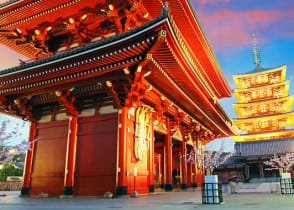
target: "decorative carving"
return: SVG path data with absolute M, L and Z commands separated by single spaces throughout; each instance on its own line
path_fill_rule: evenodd
M 150 90 L 150 85 L 146 84 L 145 78 L 146 72 L 142 71 L 142 66 L 138 65 L 136 71 L 134 70 L 134 66 L 132 69 L 126 68 L 123 69 L 125 76 L 124 80 L 122 79 L 118 81 L 106 81 L 106 85 L 110 91 L 110 92 L 113 96 L 116 106 L 121 107 L 127 106 L 128 107 L 135 106 L 135 107 L 139 105 L 140 104 L 140 100 L 144 97 L 145 93 Z
M 107 2 L 98 4 L 93 8 L 86 7 L 81 9 L 80 13 L 65 17 L 61 17 L 52 22 L 44 22 L 33 28 L 16 28 L 13 30 L 0 29 L 0 33 L 6 33 L 7 39 L 14 40 L 16 45 L 20 45 L 29 44 L 34 47 L 37 51 L 35 55 L 37 57 L 42 54 L 53 53 L 64 47 L 69 48 L 72 44 L 76 44 L 80 45 L 91 42 L 92 39 L 104 38 L 108 35 L 114 33 L 122 33 L 123 31 L 127 31 L 141 25 L 142 23 L 152 19 L 152 18 L 144 7 L 141 0 L 123 0 L 110 3 Z
M 27 98 L 23 98 L 21 99 L 16 99 L 15 98 L 14 103 L 18 109 L 20 113 L 20 115 L 24 116 L 23 117 L 23 120 L 26 120 L 35 121 L 35 118 L 33 116 L 33 112 L 32 114 L 33 108 L 28 102 L 28 99 Z
M 183 141 L 185 142 L 189 141 L 190 137 L 191 130 L 190 129 L 183 126 L 180 126 L 180 130 L 182 135 Z
M 141 106 L 137 108 L 136 113 L 136 118 L 135 135 L 134 150 L 136 159 L 139 161 L 143 159 L 143 157 L 147 150 L 149 145 L 148 142 L 152 140 L 151 138 L 152 126 L 151 127 L 152 113 L 153 109 L 151 107 L 147 106 Z
M 77 116 L 78 114 L 77 108 L 74 105 L 75 97 L 70 95 L 70 94 L 74 89 L 73 87 L 72 89 L 64 91 L 60 91 L 60 90 L 55 91 L 55 94 L 58 98 L 60 103 L 64 105 L 67 110 L 67 113 L 68 115 Z

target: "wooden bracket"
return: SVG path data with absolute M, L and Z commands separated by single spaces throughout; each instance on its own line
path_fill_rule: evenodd
M 28 99 L 26 98 L 19 98 L 21 99 L 16 99 L 13 101 L 15 106 L 16 106 L 19 111 L 19 114 L 23 116 L 23 120 L 29 120 L 33 122 L 37 121 L 35 120 L 37 119 L 33 117 L 33 112 L 32 114 L 33 108 L 28 102 Z
M 170 120 L 170 132 L 172 137 L 176 132 L 179 126 L 179 122 L 177 121 Z
M 59 103 L 65 105 L 63 106 L 67 109 L 67 113 L 68 115 L 77 116 L 78 114 L 77 108 L 74 105 L 75 97 L 71 96 L 70 94 L 73 90 L 74 89 L 70 89 L 68 90 L 63 91 L 59 90 L 55 91 L 55 94 L 58 98 Z
M 180 126 L 180 130 L 182 135 L 183 141 L 185 142 L 189 141 L 190 137 L 189 139 L 190 136 L 188 135 L 191 133 L 191 129 L 187 128 L 184 126 Z

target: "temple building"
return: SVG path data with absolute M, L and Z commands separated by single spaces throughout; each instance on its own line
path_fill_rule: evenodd
M 177 187 L 183 189 L 200 186 L 205 171 L 199 161 L 187 161 L 187 155 L 196 146 L 197 150 L 204 151 L 202 146 L 216 138 L 237 135 L 237 129 L 220 104 L 219 99 L 231 96 L 232 92 L 215 57 L 189 0 L 170 0 L 169 3 L 157 0 L 11 0 L 0 5 L 0 42 L 29 58 L 29 60 L 21 61 L 19 66 L 0 71 L 0 112 L 30 121 L 30 134 L 31 150 L 27 151 L 22 194 L 37 195 L 43 192 L 53 195 L 102 195 L 106 192 L 123 195 L 136 191 L 140 193 L 153 192 L 160 187 L 170 191 Z
M 275 154 L 281 154 L 290 152 L 294 152 L 294 148 L 291 146 L 294 142 L 294 130 L 288 128 L 294 125 L 294 112 L 291 112 L 294 96 L 288 95 L 289 87 L 289 80 L 285 81 L 286 71 L 286 65 L 274 68 L 262 68 L 260 65 L 260 59 L 255 37 L 254 38 L 254 44 L 255 60 L 256 66 L 254 70 L 245 74 L 237 75 L 232 75 L 236 85 L 234 92 L 238 103 L 233 105 L 239 119 L 232 119 L 236 126 L 242 131 L 240 135 L 233 136 L 235 143 L 236 157 L 242 160 L 244 168 L 244 174 L 245 178 L 260 177 L 276 175 L 271 171 L 264 170 L 263 161 L 267 160 Z

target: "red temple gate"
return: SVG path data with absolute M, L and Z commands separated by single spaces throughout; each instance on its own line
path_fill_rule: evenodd
M 6 17 L 0 20 L 0 41 L 34 60 L 0 72 L 0 111 L 31 121 L 31 132 L 32 150 L 27 154 L 22 194 L 35 195 L 45 191 L 50 195 L 102 195 L 108 191 L 122 196 L 135 190 L 140 193 L 154 192 L 155 185 L 170 191 L 175 187 L 185 188 L 200 186 L 204 174 L 203 167 L 199 165 L 195 155 L 194 161 L 188 162 L 186 155 L 195 148 L 202 150 L 202 146 L 215 138 L 231 135 L 237 133 L 230 120 L 217 99 L 230 96 L 231 92 L 190 4 L 182 0 L 171 0 L 170 5 L 157 1 L 138 0 L 110 1 L 79 0 L 41 1 L 31 1 L 27 0 L 0 5 L 0 15 Z M 19 15 L 12 16 L 12 12 Z

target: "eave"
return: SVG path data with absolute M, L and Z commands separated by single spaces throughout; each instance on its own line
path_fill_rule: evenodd
M 123 34 L 81 47 L 43 59 L 5 70 L 0 72 L 0 93 L 5 95 L 12 94 L 19 94 L 33 90 L 46 88 L 60 84 L 69 83 L 74 81 L 83 79 L 104 74 L 108 72 L 123 68 L 124 65 L 129 66 L 130 62 L 139 64 L 138 63 L 143 60 L 144 56 L 157 39 L 158 33 L 153 30 L 156 26 L 160 25 L 163 20 L 162 18 L 158 18 L 141 27 Z M 112 51 L 108 50 L 111 45 Z M 47 84 L 43 83 L 47 80 Z
M 269 69 L 262 71 L 254 73 L 245 74 L 239 75 L 233 75 L 233 78 L 237 88 L 239 89 L 243 89 L 242 88 L 240 84 L 240 79 L 244 79 L 258 76 L 259 75 L 263 75 L 272 73 L 277 72 L 281 72 L 281 77 L 280 81 L 283 82 L 285 80 L 286 70 L 286 65 L 283 66 L 271 69 Z
M 191 64 L 183 51 L 174 34 L 170 25 L 166 25 L 168 33 L 166 38 L 154 53 L 152 53 L 152 60 L 153 64 L 149 63 L 147 66 L 148 70 L 157 69 L 160 71 L 155 71 L 147 78 L 150 82 L 174 101 L 185 110 L 193 116 L 198 113 L 196 116 L 199 121 L 209 127 L 214 127 L 219 130 L 224 129 L 220 127 L 229 128 L 229 131 L 221 131 L 226 135 L 236 134 L 237 130 L 231 122 L 231 120 L 227 114 L 217 106 L 213 98 L 210 94 L 206 86 L 201 81 L 193 68 L 193 64 Z M 158 79 L 166 76 L 166 80 Z M 183 103 L 183 101 L 187 101 L 187 103 Z
M 249 92 L 257 90 L 265 89 L 274 88 L 272 87 L 277 87 L 285 85 L 289 85 L 289 82 L 291 81 L 287 80 L 286 81 L 278 83 L 267 85 L 260 86 L 251 88 L 235 89 L 234 90 L 235 95 L 236 93 Z
M 171 0 L 169 2 L 171 9 L 171 14 L 175 21 L 176 25 L 181 26 L 179 29 L 183 35 L 182 39 L 187 47 L 187 51 L 196 58 L 194 61 L 197 65 L 198 70 L 212 91 L 216 98 L 231 97 L 232 92 L 209 44 L 197 17 L 194 12 L 189 0 Z M 33 1 L 26 0 L 24 1 L 17 1 L 4 7 L 0 8 L 0 14 L 4 14 L 0 19 L 0 28 L 5 29 L 12 29 L 16 27 L 27 27 L 38 26 L 44 19 L 47 21 L 53 21 L 61 15 L 59 14 L 65 14 L 68 16 L 77 12 L 79 8 L 96 5 L 98 1 L 91 0 L 85 1 L 79 0 L 65 1 L 67 0 L 53 1 L 45 0 L 36 2 L 29 6 L 25 6 Z M 143 0 L 142 2 L 152 17 L 156 17 L 161 13 L 164 3 L 162 0 Z M 4 43 L 15 50 L 20 52 L 29 57 L 31 57 L 35 54 L 35 50 L 28 45 L 22 47 L 24 48 L 17 47 L 11 42 L 4 40 L 4 37 L 0 35 L 0 42 Z M 44 10 L 45 7 L 48 10 Z M 18 9 L 15 12 L 14 9 Z
M 268 121 L 282 119 L 286 118 L 287 120 L 287 122 L 285 126 L 290 126 L 294 125 L 294 112 L 287 112 L 289 113 L 284 113 L 274 114 L 262 116 L 257 116 L 240 119 L 233 119 L 233 121 L 239 128 L 242 124 L 249 123 L 265 121 Z
M 287 137 L 293 137 L 294 135 L 294 130 L 292 129 L 286 129 L 284 130 L 279 130 L 266 132 L 262 132 L 258 133 L 250 134 L 236 136 L 232 136 L 232 137 L 235 142 L 242 142 L 253 141 L 266 140 L 277 139 Z
M 253 91 L 257 91 L 269 89 L 274 88 L 278 88 L 283 86 L 285 87 L 283 91 L 282 95 L 275 97 L 274 98 L 285 97 L 288 95 L 289 87 L 289 80 L 283 82 L 270 85 L 263 86 L 251 88 L 241 89 L 234 89 L 234 93 L 237 101 L 239 103 L 243 103 L 245 102 L 241 99 L 241 95 L 243 95 L 247 93 L 249 93 Z M 271 96 L 270 97 L 266 97 L 263 99 L 259 99 L 253 100 L 251 101 L 267 100 L 273 98 L 273 97 Z
M 284 66 L 278 66 L 280 67 L 266 69 L 263 71 L 256 72 L 254 73 L 250 73 L 242 74 L 232 75 L 234 80 L 237 79 L 243 78 L 242 79 L 251 77 L 255 76 L 262 75 L 275 72 L 282 71 L 283 73 L 281 74 L 285 76 L 287 65 L 282 65 Z
M 126 32 L 122 35 L 82 47 L 41 60 L 15 67 L 11 69 L 5 70 L 0 73 L 0 93 L 3 95 L 23 95 L 39 94 L 43 91 L 47 92 L 51 88 L 62 87 L 66 85 L 76 85 L 79 81 L 83 83 L 87 80 L 97 78 L 97 81 L 101 81 L 101 77 L 110 73 L 121 70 L 124 66 L 137 65 L 142 65 L 145 71 L 150 70 L 154 72 L 147 78 L 157 87 L 163 92 L 175 100 L 175 102 L 192 116 L 216 133 L 225 136 L 236 134 L 229 116 L 223 113 L 215 104 L 206 86 L 193 71 L 193 67 L 180 48 L 180 46 L 174 38 L 172 29 L 167 18 L 162 17 L 138 28 L 134 31 Z M 161 46 L 170 52 L 165 55 L 161 55 L 160 48 L 153 49 L 158 37 L 159 30 L 166 29 L 168 33 Z M 175 61 L 172 67 L 178 68 L 178 73 L 173 72 L 174 68 L 168 68 L 169 60 L 159 61 L 159 66 L 156 66 L 156 61 L 145 61 L 147 53 L 151 53 L 155 59 L 166 59 L 169 55 Z M 163 69 L 161 73 L 170 75 L 168 80 L 162 77 L 155 77 L 155 69 L 161 69 L 161 65 Z M 177 94 L 176 98 L 170 90 L 176 90 Z M 165 84 L 166 82 L 167 86 L 163 87 L 158 84 Z M 131 45 L 128 43 L 137 43 Z M 171 49 L 168 44 L 170 42 Z
M 276 103 L 280 103 L 285 102 L 286 104 L 286 110 L 285 108 L 284 112 L 290 112 L 293 104 L 294 96 L 294 95 L 289 95 L 291 96 L 275 99 L 265 100 L 256 102 L 244 103 L 237 104 L 233 104 L 233 106 L 238 116 L 238 117 L 242 118 L 244 117 L 248 117 L 247 115 L 243 115 L 241 112 L 241 108 L 242 109 L 250 107 L 255 107 L 263 105 L 267 105 Z

